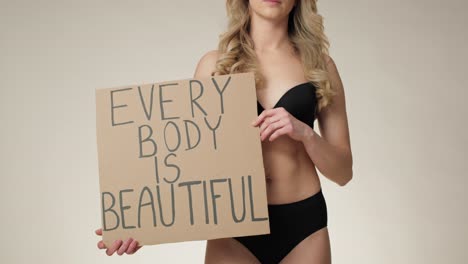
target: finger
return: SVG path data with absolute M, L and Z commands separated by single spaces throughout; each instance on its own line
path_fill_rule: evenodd
M 263 121 L 265 117 L 273 115 L 277 110 L 278 109 L 266 109 L 268 110 L 263 110 L 261 114 L 257 117 L 257 119 L 252 122 L 253 127 L 254 126 L 258 126 Z
M 259 129 L 260 135 L 265 128 L 266 127 L 268 126 L 268 119 L 270 118 L 264 118 L 262 122 L 259 124 L 258 123 L 260 130 Z
M 273 133 L 278 129 L 282 128 L 285 124 L 285 122 L 286 121 L 282 120 L 271 124 L 262 132 L 260 137 L 262 141 L 266 139 L 269 135 Z
M 276 115 L 272 116 L 271 116 L 264 119 L 264 122 L 261 123 L 260 128 L 260 134 L 271 124 L 280 120 L 281 119 L 280 116 Z
M 270 136 L 269 141 L 273 141 L 274 140 L 280 136 L 286 134 L 287 134 L 291 131 L 290 130 L 289 126 L 283 126 L 282 128 L 278 129 Z
M 106 247 L 102 240 L 98 242 L 97 245 L 99 249 L 105 249 Z
M 128 247 L 133 240 L 132 238 L 129 238 L 123 243 L 122 244 L 117 251 L 118 256 L 119 255 L 123 255 L 121 254 L 125 253 L 128 248 Z
M 135 252 L 139 250 L 142 246 L 143 245 L 139 245 L 139 247 L 138 245 L 136 249 Z
M 119 240 L 115 240 L 111 247 L 110 247 L 106 250 L 106 254 L 109 256 L 110 256 L 121 246 L 122 242 L 122 241 L 120 238 Z
M 140 245 L 138 245 L 138 241 L 136 240 L 134 240 L 129 247 L 127 251 L 127 254 L 133 254 L 139 250 L 142 246 Z
M 270 123 L 278 121 L 284 118 L 284 117 L 288 117 L 288 113 L 286 111 L 283 107 L 279 107 L 279 108 L 272 109 L 275 110 L 272 114 L 267 115 L 263 120 L 260 125 L 260 132 L 262 132 L 264 128 L 268 126 L 269 124 Z
M 101 236 L 102 234 L 102 228 L 100 228 L 96 230 L 95 231 L 96 234 Z
M 134 254 L 132 253 L 136 252 L 138 246 L 138 242 L 137 240 L 133 240 L 130 244 L 126 251 L 127 254 Z

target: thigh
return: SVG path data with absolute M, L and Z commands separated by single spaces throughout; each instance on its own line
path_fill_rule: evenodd
M 245 247 L 238 241 L 232 238 L 222 238 L 220 239 L 207 240 L 206 247 L 205 260 L 205 264 L 259 264 L 259 262 L 255 256 Z
M 310 235 L 296 246 L 281 262 L 281 264 L 301 264 L 305 263 L 324 264 L 331 264 L 331 256 L 330 243 L 328 231 L 328 227 L 324 227 Z

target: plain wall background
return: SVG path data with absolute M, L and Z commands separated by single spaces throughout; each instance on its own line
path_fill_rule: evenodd
M 226 27 L 225 0 L 188 1 L 110 0 L 53 1 L 0 0 L 0 42 L 1 192 L 0 263 L 203 263 L 205 240 L 143 247 L 136 255 L 109 257 L 95 247 L 99 238 L 93 232 L 100 224 L 99 186 L 95 126 L 95 88 L 190 78 L 200 57 L 207 51 L 216 48 L 219 35 Z M 354 164 L 354 179 L 343 188 L 321 177 L 328 208 L 333 263 L 389 264 L 394 263 L 463 263 L 468 259 L 467 166 L 468 128 L 466 123 L 468 110 L 464 104 L 468 96 L 466 80 L 468 3 L 462 0 L 415 0 L 411 1 L 357 0 L 353 1 L 319 0 L 319 12 L 325 17 L 325 29 L 331 43 L 330 54 L 337 64 L 345 88 Z

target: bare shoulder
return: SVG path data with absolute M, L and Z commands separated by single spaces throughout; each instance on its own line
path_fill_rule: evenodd
M 318 121 L 321 134 L 326 140 L 334 145 L 350 148 L 349 132 L 346 105 L 346 100 L 344 88 L 336 63 L 331 56 L 325 55 L 326 65 L 331 87 L 335 94 L 332 100 L 332 103 L 327 106 L 318 113 Z
M 207 52 L 200 58 L 200 59 L 196 67 L 194 75 L 194 78 L 202 78 L 211 76 L 211 73 L 215 70 L 215 66 L 217 61 L 219 57 L 219 53 L 218 50 L 211 50 Z
M 343 85 L 338 68 L 335 62 L 331 56 L 326 54 L 324 55 L 325 59 L 326 68 L 329 77 L 330 83 L 334 92 L 337 93 L 336 98 L 337 96 L 336 100 L 339 100 L 344 101 L 344 89 Z
M 330 55 L 326 54 L 323 54 L 326 66 L 327 64 L 327 67 L 329 63 L 332 62 L 333 62 L 333 61 Z

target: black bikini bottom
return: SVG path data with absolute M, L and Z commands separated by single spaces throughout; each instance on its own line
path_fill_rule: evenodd
M 285 204 L 269 204 L 268 209 L 270 228 L 270 234 L 266 234 L 250 236 L 233 237 L 251 251 L 262 264 L 279 263 L 294 247 L 311 234 L 327 226 L 327 209 L 325 200 L 321 189 L 315 194 L 302 200 Z

